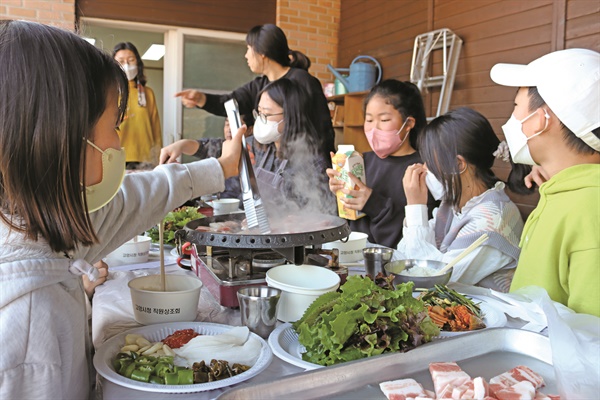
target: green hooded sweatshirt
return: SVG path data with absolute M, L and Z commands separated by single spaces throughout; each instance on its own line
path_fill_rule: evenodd
M 540 201 L 526 221 L 520 243 L 521 254 L 511 287 L 511 291 L 530 285 L 539 286 L 546 289 L 552 300 L 562 303 L 577 312 L 591 314 L 600 317 L 600 164 L 584 164 L 568 168 L 558 173 L 540 187 Z

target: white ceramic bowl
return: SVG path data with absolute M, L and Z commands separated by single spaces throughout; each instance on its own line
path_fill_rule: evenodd
M 301 318 L 304 313 L 311 303 L 322 294 L 336 290 L 340 283 L 340 278 L 338 274 L 326 268 L 317 266 L 307 265 L 298 265 L 286 264 L 269 269 L 266 274 L 266 281 L 268 285 L 282 290 L 282 292 L 277 309 L 277 315 L 278 319 L 284 322 L 294 322 Z
M 223 214 L 228 214 L 239 210 L 240 199 L 216 199 L 209 203 L 213 208 L 214 212 L 218 215 Z
M 368 236 L 366 233 L 358 232 L 351 232 L 346 242 L 338 240 L 332 242 L 324 243 L 322 246 L 323 249 L 328 249 L 339 248 L 339 262 L 343 264 L 344 263 L 355 262 L 363 259 L 363 250 L 366 246 Z
M 128 264 L 143 263 L 148 261 L 151 242 L 151 238 L 148 236 L 137 236 L 137 242 L 135 238 L 128 241 L 106 256 L 107 261 L 109 264 L 116 264 L 121 265 Z
M 139 323 L 145 325 L 161 323 L 194 321 L 196 318 L 199 299 L 202 283 L 196 276 L 180 275 L 166 275 L 166 291 L 160 291 L 161 284 L 160 275 L 150 275 L 132 279 L 128 284 L 130 289 L 135 320 Z

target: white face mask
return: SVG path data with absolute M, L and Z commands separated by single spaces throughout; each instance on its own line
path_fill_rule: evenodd
M 123 180 L 125 169 L 126 154 L 123 148 L 119 150 L 110 148 L 103 151 L 93 143 L 88 140 L 87 143 L 97 150 L 102 153 L 102 180 L 96 184 L 85 188 L 85 195 L 87 199 L 88 211 L 91 213 L 101 208 L 109 202 L 117 193 Z
M 278 130 L 278 126 L 283 120 L 277 122 L 268 120 L 264 124 L 259 117 L 255 122 L 253 130 L 253 135 L 258 142 L 262 144 L 269 144 L 274 142 L 278 140 L 281 136 L 281 134 Z
M 128 80 L 130 81 L 135 79 L 138 73 L 138 69 L 137 65 L 131 64 L 123 64 L 121 66 L 124 71 L 126 75 Z
M 437 178 L 434 174 L 427 170 L 425 181 L 426 181 L 426 185 L 431 193 L 435 200 L 441 200 L 445 194 L 445 190 L 443 185 Z
M 546 110 L 544 110 L 546 121 L 545 128 L 529 137 L 526 136 L 522 129 L 522 124 L 531 117 L 536 114 L 537 110 L 520 121 L 512 114 L 511 117 L 502 127 L 510 152 L 512 159 L 514 163 L 530 165 L 536 165 L 530 154 L 527 142 L 545 131 L 548 125 L 550 116 L 548 114 Z

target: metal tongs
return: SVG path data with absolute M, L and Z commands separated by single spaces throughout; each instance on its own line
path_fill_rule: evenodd
M 242 138 L 242 147 L 240 165 L 240 182 L 242 193 L 242 199 L 248 226 L 248 229 L 258 228 L 262 234 L 267 234 L 271 232 L 268 220 L 259 191 L 258 186 L 251 162 L 249 153 L 246 144 L 244 135 Z M 231 99 L 224 103 L 232 133 L 235 134 L 241 126 L 241 120 L 237 103 L 235 99 Z

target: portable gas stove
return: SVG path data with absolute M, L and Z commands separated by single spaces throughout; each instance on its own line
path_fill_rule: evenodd
M 206 287 L 222 306 L 231 307 L 238 307 L 237 290 L 244 287 L 265 285 L 267 269 L 286 263 L 320 265 L 330 269 L 339 274 L 343 283 L 348 275 L 347 268 L 339 266 L 337 250 L 324 250 L 319 247 L 323 243 L 348 237 L 350 230 L 346 221 L 340 218 L 326 215 L 313 216 L 315 220 L 326 228 L 320 231 L 289 233 L 275 233 L 265 234 L 198 231 L 197 227 L 208 227 L 212 222 L 241 221 L 245 214 L 229 214 L 195 220 L 188 223 L 184 229 L 176 232 L 177 241 L 192 243 L 192 269 L 200 278 Z

